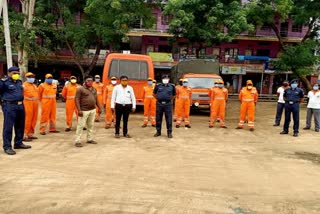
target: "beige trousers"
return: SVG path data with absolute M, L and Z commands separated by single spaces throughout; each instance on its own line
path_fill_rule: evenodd
M 76 138 L 75 143 L 80 143 L 81 141 L 81 136 L 83 132 L 83 128 L 86 127 L 87 129 L 87 141 L 91 141 L 93 140 L 94 122 L 96 113 L 96 109 L 92 109 L 94 110 L 85 111 L 81 111 L 83 112 L 83 116 L 81 117 L 79 117 L 77 127 L 76 134 Z

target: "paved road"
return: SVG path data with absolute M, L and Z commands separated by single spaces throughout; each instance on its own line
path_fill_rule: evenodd
M 278 135 L 282 127 L 272 127 L 276 103 L 259 103 L 257 107 L 256 130 L 251 133 L 246 127 L 243 131 L 234 129 L 238 123 L 239 103 L 232 100 L 228 105 L 226 125 L 228 129 L 215 128 L 209 129 L 207 113 L 200 113 L 191 116 L 192 129 L 174 129 L 174 139 L 169 139 L 164 136 L 153 138 L 154 128 L 149 127 L 144 129 L 140 127 L 143 117 L 141 112 L 131 115 L 129 125 L 132 139 L 115 139 L 113 130 L 105 130 L 102 123 L 97 123 L 96 139 L 100 144 L 77 148 L 73 146 L 74 130 L 70 133 L 64 133 L 64 114 L 63 103 L 58 104 L 58 127 L 62 132 L 58 134 L 49 134 L 32 143 L 33 149 L 25 151 L 17 151 L 17 156 L 8 156 L 0 151 L 0 213 L 153 213 L 200 213 L 239 214 L 248 213 L 320 214 L 320 134 L 313 131 L 301 130 L 299 138 L 292 137 L 292 132 L 288 135 Z M 305 122 L 305 104 L 302 105 L 301 129 Z

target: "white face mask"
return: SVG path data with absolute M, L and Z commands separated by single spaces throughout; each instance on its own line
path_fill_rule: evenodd
M 112 80 L 111 83 L 112 84 L 114 85 L 118 82 L 116 80 Z
M 169 79 L 163 79 L 162 82 L 164 84 L 168 84 L 169 83 Z

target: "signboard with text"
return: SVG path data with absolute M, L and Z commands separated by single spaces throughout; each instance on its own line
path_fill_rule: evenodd
M 222 74 L 230 74 L 234 75 L 232 74 L 245 75 L 246 73 L 246 68 L 238 66 L 223 66 L 221 67 L 222 71 L 221 69 Z

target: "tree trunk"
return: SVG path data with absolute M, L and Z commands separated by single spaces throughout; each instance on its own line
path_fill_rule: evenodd
M 76 55 L 71 45 L 67 40 L 66 43 L 66 44 L 68 48 L 71 52 L 73 59 L 74 62 L 78 67 L 81 72 L 82 76 L 82 79 L 83 81 L 86 75 L 86 73 L 83 67 L 80 62 L 80 61 Z
M 271 27 L 276 35 L 280 44 L 280 47 L 282 51 L 284 47 L 284 45 L 283 40 L 281 35 L 277 26 L 272 22 L 271 25 Z
M 312 86 L 310 82 L 306 77 L 307 76 L 300 76 L 300 79 L 305 89 L 308 91 L 312 90 Z
M 87 75 L 89 75 L 93 69 L 96 65 L 99 58 L 100 53 L 101 49 L 101 47 L 102 43 L 100 39 L 99 40 L 97 43 L 95 54 L 93 58 L 89 67 L 85 73 Z
M 31 29 L 32 25 L 32 21 L 34 16 L 34 12 L 35 4 L 36 0 L 20 0 L 22 7 L 22 13 L 23 13 L 25 17 L 24 20 L 23 25 L 27 32 Z M 28 72 L 28 66 L 29 58 L 28 60 L 29 55 L 28 51 L 24 43 L 25 41 L 21 42 L 18 49 L 18 64 L 20 69 L 20 73 L 23 78 L 25 78 L 25 73 Z

